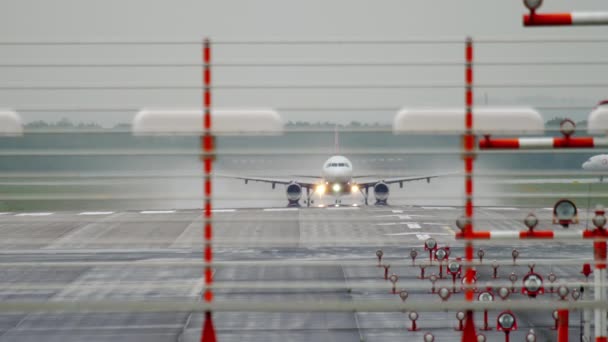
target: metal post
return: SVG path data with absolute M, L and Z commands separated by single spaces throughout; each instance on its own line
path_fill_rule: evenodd
M 204 208 L 203 219 L 204 263 L 204 283 L 205 285 L 203 297 L 206 302 L 210 303 L 213 299 L 213 293 L 211 287 L 213 280 L 213 276 L 212 263 L 213 259 L 212 246 L 212 238 L 213 234 L 212 225 L 212 204 L 211 199 L 212 195 L 211 178 L 212 171 L 213 157 L 215 150 L 215 143 L 211 128 L 212 123 L 211 116 L 211 44 L 209 39 L 205 39 L 203 45 L 203 123 L 204 133 L 201 139 L 201 148 L 203 153 L 204 179 Z M 213 324 L 211 311 L 206 311 L 205 315 L 203 328 L 201 334 L 201 342 L 216 342 L 216 336 Z
M 465 44 L 465 132 L 463 138 L 463 153 L 465 177 L 465 212 L 466 224 L 463 232 L 465 236 L 465 259 L 467 262 L 465 269 L 465 297 L 467 301 L 473 301 L 473 290 L 470 286 L 473 278 L 473 270 L 470 264 L 473 260 L 473 241 L 472 237 L 473 229 L 473 171 L 475 142 L 475 138 L 473 130 L 473 41 L 471 37 L 467 37 Z M 466 310 L 465 325 L 462 336 L 462 342 L 474 341 L 476 338 L 476 332 L 474 322 L 474 315 L 472 310 Z
M 558 328 L 557 332 L 558 338 L 558 342 L 568 342 L 569 324 L 569 311 L 567 310 L 558 310 Z
M 594 257 L 595 261 L 594 282 L 594 298 L 596 302 L 605 302 L 607 299 L 605 290 L 606 270 L 606 241 L 596 241 L 594 244 Z M 607 342 L 606 331 L 607 327 L 606 322 L 606 311 L 601 309 L 594 309 L 595 319 L 595 334 L 596 342 Z M 604 230 L 596 229 L 597 232 L 604 232 Z

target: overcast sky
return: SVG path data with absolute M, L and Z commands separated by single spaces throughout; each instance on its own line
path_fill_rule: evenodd
M 464 38 L 467 34 L 479 39 L 495 37 L 525 38 L 538 37 L 608 37 L 608 27 L 523 28 L 520 21 L 525 9 L 520 0 L 476 0 L 396 1 L 324 0 L 293 1 L 283 0 L 252 1 L 56 0 L 5 0 L 0 3 L 0 41 L 88 41 L 93 40 L 196 41 L 209 36 L 215 41 L 280 39 L 285 40 Z M 214 94 L 215 106 L 220 107 L 265 106 L 282 108 L 305 107 L 367 107 L 398 108 L 402 106 L 462 105 L 462 89 L 324 90 L 218 90 Z M 326 68 L 214 68 L 214 84 L 397 84 L 438 84 L 462 82 L 463 70 L 459 67 Z M 463 53 L 461 44 L 419 44 L 398 46 L 235 46 L 215 45 L 214 62 L 281 61 L 337 62 L 351 61 L 397 62 L 435 60 L 461 61 Z M 195 63 L 200 62 L 200 48 L 196 45 L 147 47 L 143 46 L 0 46 L 0 63 Z M 0 91 L 0 107 L 17 108 L 42 108 L 87 107 L 91 108 L 190 107 L 200 104 L 200 93 L 196 91 L 105 90 L 101 91 Z M 79 69 L 0 68 L 0 85 L 200 85 L 200 69 L 182 68 L 129 68 Z M 480 83 L 600 83 L 606 80 L 608 66 L 581 65 L 577 66 L 509 67 L 477 67 L 475 80 Z M 608 43 L 534 45 L 527 44 L 479 44 L 475 56 L 481 61 L 565 60 L 608 61 Z M 593 106 L 598 100 L 608 97 L 605 86 L 584 88 L 518 89 L 476 89 L 477 101 L 495 104 Z M 368 121 L 391 121 L 394 110 L 364 112 L 284 111 L 284 117 L 291 120 Z M 24 120 L 44 119 L 55 120 L 64 116 L 80 121 L 93 120 L 107 125 L 130 121 L 133 112 L 113 113 L 92 112 L 60 113 L 23 112 Z M 541 11 L 608 11 L 608 2 L 601 0 L 546 0 Z M 572 111 L 575 119 L 584 119 L 587 110 Z M 543 112 L 547 118 L 565 111 Z

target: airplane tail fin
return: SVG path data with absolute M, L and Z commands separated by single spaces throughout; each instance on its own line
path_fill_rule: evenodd
M 336 124 L 334 128 L 334 153 L 337 154 L 339 153 L 339 140 L 338 125 Z

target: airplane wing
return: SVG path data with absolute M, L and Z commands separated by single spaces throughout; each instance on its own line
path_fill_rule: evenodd
M 430 182 L 430 179 L 435 178 L 442 176 L 443 175 L 424 175 L 420 176 L 399 177 L 380 179 L 369 180 L 357 182 L 362 187 L 372 186 L 379 182 L 383 182 L 387 184 L 400 183 L 415 181 L 423 180 L 427 180 L 427 182 Z
M 250 181 L 256 182 L 271 183 L 274 189 L 276 184 L 288 185 L 294 182 L 299 184 L 302 187 L 306 188 L 313 189 L 317 183 L 321 181 L 317 176 L 315 181 L 308 180 L 304 181 L 297 179 L 274 178 L 264 177 L 259 177 L 239 176 L 225 175 L 219 174 L 215 174 L 214 176 L 223 178 L 238 179 L 245 181 L 245 185 Z

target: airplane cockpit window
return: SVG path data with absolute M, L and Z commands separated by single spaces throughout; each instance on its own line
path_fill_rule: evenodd
M 341 167 L 345 167 L 345 163 L 339 163 L 338 166 Z
M 345 168 L 346 167 L 350 167 L 350 166 L 348 163 L 344 163 Z
M 336 167 L 339 165 L 336 163 L 331 163 L 331 167 Z

